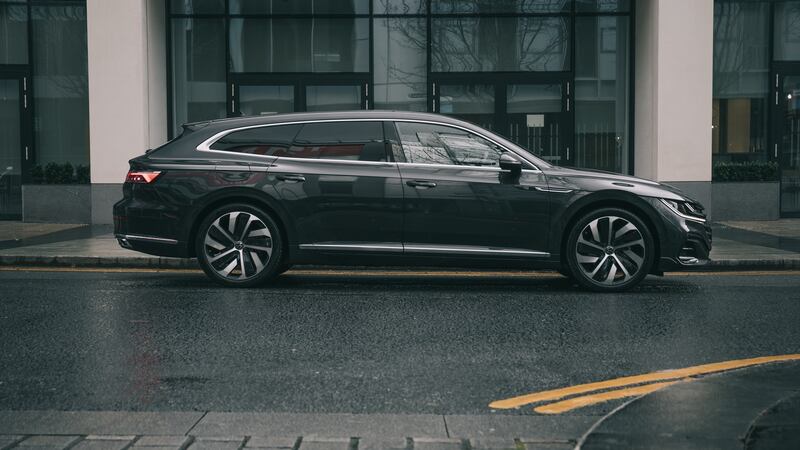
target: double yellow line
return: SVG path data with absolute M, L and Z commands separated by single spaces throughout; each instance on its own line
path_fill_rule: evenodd
M 583 407 L 612 400 L 644 395 L 681 382 L 694 380 L 692 377 L 770 363 L 800 360 L 800 354 L 789 354 L 736 360 L 714 363 L 631 376 L 572 386 L 564 388 L 544 391 L 492 402 L 489 407 L 495 409 L 512 409 L 539 402 L 558 401 L 535 407 L 534 411 L 544 414 L 558 414 Z M 598 393 L 576 396 L 580 394 L 586 394 L 596 391 L 603 391 Z

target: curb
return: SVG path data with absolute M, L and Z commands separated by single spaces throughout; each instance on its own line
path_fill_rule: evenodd
M 86 256 L 43 256 L 21 255 L 0 255 L 0 266 L 47 267 L 120 268 L 155 269 L 200 269 L 195 258 L 176 258 L 148 256 L 116 257 Z M 685 271 L 715 271 L 800 270 L 800 258 L 792 259 L 784 258 L 782 259 L 729 259 L 713 260 L 705 267 L 694 269 L 688 269 Z M 426 270 L 439 271 L 456 270 L 456 268 L 426 267 L 401 267 L 391 266 L 381 267 L 297 265 L 296 268 L 311 269 L 348 270 L 365 270 L 388 269 L 400 271 L 413 271 Z M 517 273 L 521 270 L 508 270 Z M 538 273 L 546 270 L 533 270 Z

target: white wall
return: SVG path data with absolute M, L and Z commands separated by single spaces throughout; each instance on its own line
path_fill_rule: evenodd
M 711 182 L 712 87 L 713 53 L 713 0 L 637 0 L 636 34 L 635 127 L 635 175 L 659 181 L 692 182 Z
M 122 183 L 128 168 L 127 160 L 164 141 L 167 134 L 166 107 L 165 14 L 163 0 L 87 0 L 87 20 L 91 183 Z

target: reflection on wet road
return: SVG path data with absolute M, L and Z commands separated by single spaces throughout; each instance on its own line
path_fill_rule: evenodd
M 272 286 L 248 290 L 224 289 L 210 283 L 199 273 L 0 271 L 0 343 L 0 409 L 285 411 L 304 412 L 488 413 L 491 401 L 533 392 L 661 370 L 767 355 L 800 353 L 800 273 L 716 274 L 651 278 L 631 293 L 602 295 L 580 291 L 560 276 L 493 273 L 477 275 L 418 274 L 289 272 Z M 614 401 L 582 409 L 580 414 L 599 414 L 614 407 Z M 534 415 L 532 407 L 503 412 Z

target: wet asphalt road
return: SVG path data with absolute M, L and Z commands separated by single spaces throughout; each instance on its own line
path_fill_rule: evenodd
M 629 375 L 733 359 L 800 352 L 800 272 L 761 275 L 729 274 L 652 277 L 631 293 L 604 296 L 581 291 L 559 276 L 448 276 L 285 274 L 273 286 L 247 290 L 224 289 L 208 282 L 201 273 L 126 273 L 0 271 L 0 409 L 121 410 L 190 410 L 306 412 L 486 414 L 491 401 L 541 390 Z M 613 402 L 581 411 L 600 414 L 614 407 Z M 528 408 L 511 413 L 533 413 Z

